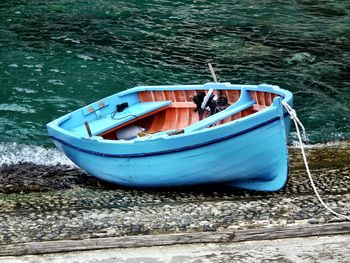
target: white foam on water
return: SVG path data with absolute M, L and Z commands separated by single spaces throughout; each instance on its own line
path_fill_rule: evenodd
M 26 88 L 14 87 L 13 89 L 19 92 L 25 93 L 28 94 L 32 94 L 37 93 L 37 91 L 30 89 Z M 27 81 L 35 81 L 37 80 L 30 79 Z
M 345 140 L 346 136 L 343 135 L 345 134 L 339 133 L 331 133 L 330 135 L 332 139 L 333 140 L 328 142 L 322 143 L 312 143 L 312 144 L 308 142 L 308 135 L 307 136 L 307 141 L 305 142 L 304 143 L 304 147 L 307 148 L 321 148 L 339 146 L 345 144 L 349 145 L 349 140 Z M 300 148 L 300 147 L 296 132 L 290 132 L 290 148 Z
M 65 34 L 64 36 L 52 37 L 50 38 L 55 40 L 62 39 L 63 39 L 67 37 Z
M 48 79 L 48 83 L 55 85 L 65 85 L 63 81 L 62 80 L 50 79 L 49 81 Z
M 22 106 L 17 104 L 11 104 L 3 103 L 5 104 L 0 104 L 0 111 L 11 111 L 15 112 L 30 113 L 35 113 L 36 111 L 34 109 L 27 105 L 26 106 Z
M 343 144 L 346 142 L 339 141 L 336 141 L 332 142 L 323 143 L 309 144 L 304 144 L 304 148 L 322 148 L 338 146 Z M 290 147 L 293 148 L 300 148 L 299 141 L 295 140 L 294 139 L 291 143 Z
M 78 40 L 73 39 L 69 38 L 65 38 L 64 41 L 66 41 L 71 42 L 76 44 L 80 44 L 80 41 Z
M 5 165 L 11 165 L 20 163 L 24 162 L 31 163 L 39 165 L 46 165 L 50 166 L 61 165 L 66 165 L 72 167 L 76 166 L 62 153 L 58 150 L 53 148 L 47 148 L 40 146 L 19 144 L 17 143 L 0 143 L 0 166 Z
M 87 55 L 79 54 L 78 53 L 77 57 L 82 59 L 85 60 L 93 60 L 93 58 Z

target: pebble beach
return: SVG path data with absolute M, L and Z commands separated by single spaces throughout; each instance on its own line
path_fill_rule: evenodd
M 4 248 L 8 245 L 47 241 L 95 239 L 112 237 L 224 231 L 229 230 L 243 230 L 332 223 L 346 221 L 332 215 L 320 205 L 312 190 L 300 157 L 299 148 L 290 147 L 290 178 L 286 188 L 276 193 L 266 193 L 229 189 L 222 186 L 204 186 L 181 189 L 163 189 L 153 190 L 121 188 L 115 185 L 107 184 L 87 175 L 76 168 L 65 166 L 40 166 L 26 163 L 0 167 L 1 186 L 0 191 L 0 247 Z M 327 204 L 337 212 L 347 214 L 350 209 L 350 143 L 342 142 L 337 144 L 309 147 L 307 153 L 316 185 Z

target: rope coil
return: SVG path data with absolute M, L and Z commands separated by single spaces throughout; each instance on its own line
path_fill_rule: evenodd
M 299 128 L 299 125 L 302 129 L 304 142 L 307 138 L 306 135 L 306 131 L 303 125 L 299 119 L 298 119 L 296 111 L 286 102 L 282 101 L 282 104 L 285 108 L 289 114 L 294 123 L 299 141 L 300 146 L 304 162 L 306 169 L 312 188 L 321 204 L 330 212 L 338 217 L 345 218 L 345 219 L 350 221 L 350 216 L 345 215 L 338 213 L 329 207 L 323 200 L 318 192 L 310 171 L 304 148 L 304 146 L 303 142 Z

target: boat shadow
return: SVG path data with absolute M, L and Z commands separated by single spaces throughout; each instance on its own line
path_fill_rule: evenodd
M 269 192 L 259 192 L 251 190 L 244 190 L 221 184 L 208 184 L 180 187 L 145 188 L 128 187 L 104 181 L 89 175 L 77 168 L 60 165 L 50 166 L 42 165 L 38 165 L 31 163 L 19 163 L 19 164 L 0 166 L 0 194 L 19 194 L 37 192 L 59 191 L 76 188 L 83 189 L 87 189 L 91 191 L 96 190 L 119 191 L 134 192 L 152 194 L 168 193 L 185 194 L 202 195 L 206 197 L 214 195 L 226 196 L 259 196 L 272 194 Z

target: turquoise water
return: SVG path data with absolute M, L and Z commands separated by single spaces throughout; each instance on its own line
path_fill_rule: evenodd
M 26 145 L 54 147 L 47 136 L 45 124 L 55 118 L 98 99 L 122 90 L 138 85 L 203 83 L 211 80 L 207 63 L 212 62 L 215 67 L 219 80 L 245 84 L 271 83 L 292 91 L 295 96 L 295 106 L 308 131 L 312 143 L 350 139 L 350 1 L 312 1 L 304 0 L 286 1 L 225 1 L 205 0 L 189 1 L 151 0 L 147 1 L 87 0 L 2 0 L 0 4 L 0 144 L 16 142 Z

